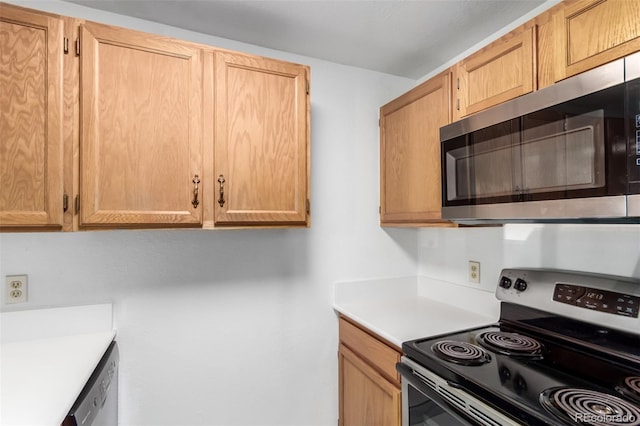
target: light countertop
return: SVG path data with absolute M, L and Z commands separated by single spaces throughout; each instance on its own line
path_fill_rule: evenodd
M 491 324 L 497 322 L 499 304 L 492 294 L 471 289 L 456 289 L 461 292 L 470 292 L 470 294 L 456 298 L 456 305 L 431 297 L 423 295 L 420 288 L 428 285 L 432 288 L 447 285 L 440 282 L 430 282 L 426 284 L 415 276 L 389 279 L 336 283 L 333 306 L 335 310 L 377 334 L 400 349 L 402 342 Z M 475 309 L 466 306 L 462 299 L 475 300 Z M 443 295 L 443 291 L 428 292 Z
M 1 319 L 3 334 L 0 349 L 0 423 L 4 426 L 24 425 L 37 426 L 59 426 L 64 419 L 104 353 L 115 336 L 111 319 L 111 304 L 76 307 L 2 313 Z M 39 322 L 37 327 L 30 327 L 35 317 Z

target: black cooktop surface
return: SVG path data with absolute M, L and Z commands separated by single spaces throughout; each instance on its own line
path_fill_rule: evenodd
M 407 356 L 450 382 L 453 386 L 460 387 L 524 424 L 578 424 L 609 425 L 640 425 L 640 357 L 637 336 L 606 330 L 573 321 L 564 323 L 538 317 L 539 322 L 547 322 L 550 327 L 534 329 L 520 323 L 502 322 L 493 326 L 474 329 L 403 343 L 403 351 Z M 576 339 L 575 334 L 594 336 L 597 341 Z M 570 333 L 563 333 L 564 326 L 572 329 Z M 534 315 L 525 318 L 531 320 Z

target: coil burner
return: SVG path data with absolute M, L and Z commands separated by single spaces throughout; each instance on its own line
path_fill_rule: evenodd
M 640 424 L 640 408 L 625 400 L 608 394 L 585 389 L 562 387 L 546 389 L 540 396 L 540 401 L 543 407 L 548 411 L 569 424 L 585 424 L 595 426 L 631 426 Z
M 445 340 L 434 343 L 431 348 L 434 353 L 443 359 L 455 363 L 468 366 L 479 365 L 489 362 L 491 358 L 487 352 L 482 348 L 473 344 L 458 341 L 448 340 Z
M 631 399 L 640 404 L 640 376 L 631 376 L 626 378 L 622 384 L 615 388 L 623 395 Z
M 535 357 L 542 357 L 543 345 L 535 339 L 517 333 L 503 332 L 489 332 L 482 333 L 479 337 L 478 341 L 489 349 L 495 350 L 500 353 L 507 355 L 511 355 Z

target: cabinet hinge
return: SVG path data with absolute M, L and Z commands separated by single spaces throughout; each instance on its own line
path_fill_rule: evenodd
M 78 39 L 77 38 L 75 43 L 76 55 L 79 56 L 80 56 L 80 40 Z
M 66 37 L 64 37 L 63 40 L 63 52 L 64 54 L 68 54 L 69 52 L 69 39 Z
M 460 90 L 460 80 L 461 79 L 457 78 L 457 90 Z
M 459 112 L 460 108 L 460 101 L 459 97 L 456 101 L 456 108 Z
M 79 194 L 75 196 L 74 204 L 75 214 L 79 214 L 80 210 L 80 201 Z
M 69 198 L 67 194 L 64 194 L 63 197 L 63 212 L 67 212 L 68 208 L 68 198 Z
M 310 91 L 310 84 L 308 79 L 306 82 L 306 94 L 309 95 Z
M 306 214 L 309 215 L 310 213 L 310 200 L 308 199 L 306 199 Z
M 381 214 L 381 206 L 379 206 L 379 214 Z

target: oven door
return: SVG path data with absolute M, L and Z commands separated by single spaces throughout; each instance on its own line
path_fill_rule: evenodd
M 425 425 L 436 426 L 440 425 L 445 426 L 457 426 L 478 425 L 460 414 L 444 400 L 420 378 L 414 374 L 409 368 L 401 364 L 398 364 L 398 370 L 401 374 L 402 390 L 402 426 Z
M 506 425 L 513 426 L 521 424 L 499 412 L 428 370 L 403 356 L 402 361 L 395 366 L 401 376 L 402 392 L 402 426 L 422 425 L 437 426 L 487 426 Z

